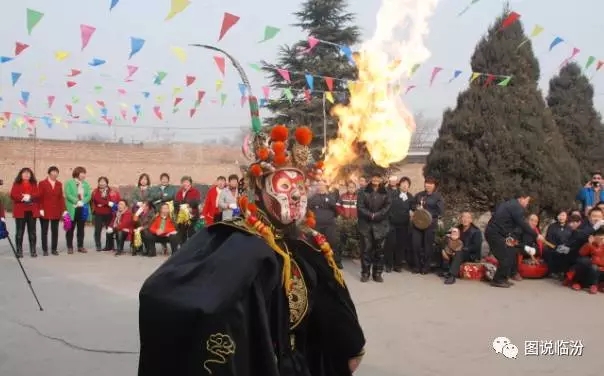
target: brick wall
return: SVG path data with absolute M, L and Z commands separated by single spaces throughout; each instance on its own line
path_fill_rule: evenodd
M 17 138 L 0 138 L 0 177 L 5 183 L 0 190 L 9 190 L 11 182 L 21 167 L 32 167 L 40 178 L 45 177 L 47 168 L 52 165 L 58 166 L 61 172 L 61 181 L 71 176 L 71 169 L 80 165 L 87 169 L 89 182 L 96 184 L 96 179 L 100 176 L 108 176 L 111 185 L 129 185 L 136 184 L 139 174 L 145 172 L 151 175 L 152 184 L 157 183 L 162 172 L 168 172 L 175 183 L 184 175 L 191 175 L 194 181 L 200 183 L 212 183 L 216 176 L 240 172 L 235 160 L 243 161 L 240 149 L 217 146 L 204 146 L 196 144 L 151 144 L 139 145 L 95 142 L 40 140 Z

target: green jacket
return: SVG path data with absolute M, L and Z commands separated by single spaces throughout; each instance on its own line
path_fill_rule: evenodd
M 150 197 L 156 206 L 161 202 L 173 201 L 177 191 L 175 186 L 171 185 L 167 185 L 163 190 L 161 185 L 151 187 Z
M 137 202 L 147 202 L 152 199 L 152 187 L 147 188 L 146 196 L 144 198 L 143 196 L 140 188 L 136 186 L 132 192 L 129 202 L 129 205 L 134 208 L 135 207 Z
M 78 195 L 77 183 L 75 179 L 70 179 L 65 183 L 64 188 L 65 199 L 66 209 L 69 213 L 71 218 L 74 219 L 75 217 L 75 213 L 76 205 L 79 200 Z M 82 201 L 84 205 L 88 207 L 88 212 L 92 215 L 89 204 L 91 197 L 92 190 L 88 182 L 84 180 L 82 183 L 84 193 Z

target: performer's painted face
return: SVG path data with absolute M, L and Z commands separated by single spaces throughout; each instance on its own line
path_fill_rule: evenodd
M 283 169 L 270 174 L 265 177 L 264 184 L 265 189 L 262 192 L 262 200 L 268 213 L 280 222 L 286 225 L 299 222 L 303 220 L 306 214 L 307 208 L 307 195 L 305 185 L 305 177 L 300 171 L 293 169 Z

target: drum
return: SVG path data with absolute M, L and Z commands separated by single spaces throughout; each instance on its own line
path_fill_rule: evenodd
M 481 263 L 473 263 L 469 262 L 467 263 L 463 263 L 460 268 L 460 273 L 459 277 L 463 279 L 474 280 L 480 281 L 484 279 L 486 274 L 485 266 Z
M 423 208 L 417 208 L 413 213 L 412 222 L 415 227 L 420 230 L 426 230 L 432 223 L 432 216 L 430 212 Z

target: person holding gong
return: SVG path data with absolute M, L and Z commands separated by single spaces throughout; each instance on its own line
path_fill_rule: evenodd
M 437 187 L 437 180 L 429 176 L 424 179 L 424 191 L 419 192 L 415 197 L 412 206 L 412 225 L 411 234 L 413 259 L 414 263 L 412 270 L 413 273 L 429 274 L 430 269 L 430 262 L 434 254 L 434 241 L 439 219 L 444 213 L 444 201 L 442 195 L 436 191 Z

